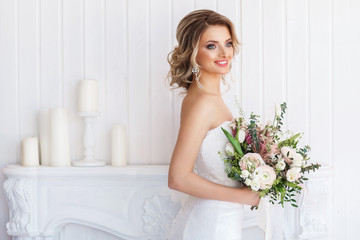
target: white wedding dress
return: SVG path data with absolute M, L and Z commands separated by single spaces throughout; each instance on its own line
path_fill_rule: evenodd
M 236 203 L 215 200 L 203 199 L 190 196 L 189 199 L 178 213 L 174 220 L 170 231 L 168 235 L 167 239 L 172 240 L 240 240 L 242 235 L 242 224 L 244 205 Z M 209 131 L 204 139 L 197 158 L 195 166 L 195 170 L 197 174 L 213 182 L 224 185 L 234 187 L 239 187 L 239 183 L 227 177 L 223 160 L 220 158 L 219 151 L 224 152 L 224 147 L 228 140 L 220 127 L 222 127 L 230 132 L 229 121 L 223 123 L 219 126 Z

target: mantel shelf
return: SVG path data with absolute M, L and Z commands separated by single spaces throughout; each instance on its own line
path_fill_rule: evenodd
M 108 176 L 112 175 L 125 176 L 165 176 L 167 177 L 169 165 L 128 165 L 124 167 L 115 167 L 108 165 L 101 167 L 48 167 L 44 166 L 34 167 L 24 167 L 18 164 L 12 164 L 14 165 L 9 165 L 3 169 L 3 173 L 7 176 L 20 176 L 24 177 L 29 176 L 83 176 L 83 175 L 90 176 L 90 175 L 97 176 Z

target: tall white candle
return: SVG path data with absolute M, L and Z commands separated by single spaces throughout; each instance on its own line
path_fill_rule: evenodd
M 27 167 L 35 167 L 39 166 L 39 160 L 38 145 L 38 141 L 37 137 L 26 137 L 28 138 L 24 138 L 22 142 L 22 166 Z
M 49 110 L 47 109 L 41 109 L 38 114 L 38 123 L 40 142 L 40 159 L 41 165 L 45 166 L 49 166 L 50 164 L 50 127 Z
M 84 79 L 86 80 L 81 80 L 79 84 L 78 101 L 78 111 L 81 112 L 97 112 L 99 111 L 98 104 L 98 85 L 96 80 L 90 79 Z
M 125 166 L 127 165 L 126 156 L 126 129 L 124 125 L 114 125 L 111 130 L 111 160 L 112 166 Z
M 50 109 L 50 166 L 57 167 L 62 167 L 71 166 L 70 151 L 70 141 L 69 136 L 68 119 L 67 110 L 63 108 Z

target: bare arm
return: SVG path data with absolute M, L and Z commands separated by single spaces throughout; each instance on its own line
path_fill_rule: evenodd
M 169 188 L 202 198 L 241 203 L 256 206 L 259 201 L 258 194 L 246 188 L 241 189 L 224 186 L 210 181 L 201 177 L 193 172 L 194 165 L 203 140 L 215 119 L 213 116 L 211 106 L 205 97 L 195 102 L 184 102 L 183 105 L 181 115 L 181 122 L 177 142 L 172 157 L 170 165 L 168 182 Z

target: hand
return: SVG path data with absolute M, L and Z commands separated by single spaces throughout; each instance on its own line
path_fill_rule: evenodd
M 243 199 L 242 203 L 252 206 L 258 206 L 260 201 L 259 192 L 256 192 L 247 187 L 245 187 L 241 189 L 242 191 Z

